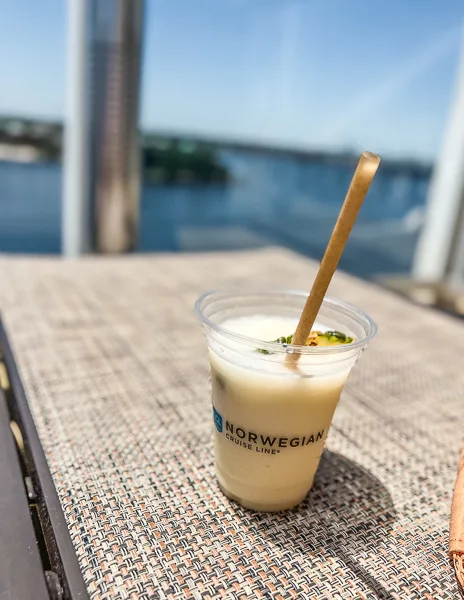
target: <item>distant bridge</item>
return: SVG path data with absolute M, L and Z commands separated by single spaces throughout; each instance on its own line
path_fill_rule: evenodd
M 194 133 L 176 132 L 159 130 L 157 131 L 143 133 L 144 145 L 156 144 L 168 140 L 174 143 L 182 143 L 187 141 L 200 146 L 206 146 L 213 149 L 230 150 L 260 154 L 268 154 L 288 157 L 306 162 L 355 166 L 360 154 L 355 151 L 332 152 L 284 146 L 269 142 L 246 141 L 229 138 L 217 138 Z M 433 164 L 410 159 L 387 159 L 382 160 L 382 170 L 418 176 L 430 176 Z
M 248 141 L 229 138 L 217 138 L 201 134 L 158 130 L 142 132 L 142 143 L 145 148 L 165 148 L 171 145 L 177 145 L 181 147 L 187 143 L 191 145 L 191 151 L 200 148 L 209 148 L 213 150 L 230 150 L 258 154 L 266 154 L 292 158 L 299 161 L 337 165 L 344 165 L 355 166 L 359 154 L 355 151 L 330 152 L 278 145 L 272 142 L 260 141 Z M 0 143 L 27 144 L 36 146 L 40 149 L 47 150 L 52 146 L 59 152 L 61 150 L 63 126 L 61 122 L 11 116 L 0 117 Z M 409 159 L 387 159 L 382 160 L 382 170 L 414 176 L 429 176 L 432 169 L 432 164 Z

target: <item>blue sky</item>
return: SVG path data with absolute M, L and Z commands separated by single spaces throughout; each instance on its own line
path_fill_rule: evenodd
M 463 0 L 147 0 L 141 120 L 143 126 L 302 147 L 333 149 L 348 148 L 372 150 L 386 155 L 433 158 L 439 149 L 454 84 L 463 28 L 464 8 Z M 0 0 L 0 113 L 61 118 L 65 108 L 66 0 Z

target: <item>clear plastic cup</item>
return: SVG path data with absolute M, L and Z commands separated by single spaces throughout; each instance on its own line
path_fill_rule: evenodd
M 230 318 L 256 316 L 300 318 L 308 293 L 293 291 L 260 291 L 243 293 L 210 292 L 199 298 L 196 304 L 196 311 L 206 331 L 212 375 L 212 396 L 215 439 L 215 460 L 218 483 L 225 495 L 250 509 L 261 511 L 277 511 L 292 508 L 301 502 L 311 488 L 335 410 L 344 384 L 355 362 L 376 333 L 375 323 L 362 311 L 350 305 L 331 298 L 325 298 L 316 321 L 326 329 L 339 330 L 355 339 L 350 345 L 301 347 L 254 339 L 227 329 L 222 324 Z M 285 365 L 285 355 L 292 352 L 300 353 L 296 370 Z

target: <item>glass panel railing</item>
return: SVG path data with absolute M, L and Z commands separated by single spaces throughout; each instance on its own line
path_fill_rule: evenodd
M 143 175 L 138 251 L 188 251 L 262 247 L 278 244 L 319 259 L 346 191 L 359 150 L 366 149 L 382 154 L 383 161 L 347 247 L 341 266 L 366 278 L 382 273 L 408 273 L 422 223 L 431 169 L 439 148 L 459 56 L 459 40 L 464 9 L 460 3 L 403 3 L 333 0 L 329 3 L 274 0 L 262 1 L 161 0 L 146 4 L 141 129 Z M 45 8 L 20 0 L 4 0 L 2 22 L 9 31 L 0 38 L 1 56 L 8 57 L 0 102 L 0 251 L 59 252 L 61 211 L 61 124 L 64 112 L 66 4 L 56 1 Z M 26 95 L 20 83 L 24 75 L 31 82 Z
M 309 256 L 320 258 L 345 194 L 360 149 L 381 153 L 383 161 L 340 264 L 346 269 L 361 276 L 410 273 L 416 243 L 423 224 L 426 198 L 433 163 L 439 148 L 457 66 L 463 7 L 431 0 L 425 4 L 334 0 L 330 3 L 300 2 L 181 2 L 153 5 L 147 19 L 143 116 L 146 156 L 139 249 L 147 250 L 192 251 L 283 245 Z
M 155 142 L 160 151 L 154 153 L 153 166 L 145 171 L 145 183 L 143 187 L 140 250 L 187 251 L 260 247 L 268 245 L 283 245 L 310 256 L 321 257 L 350 181 L 356 161 L 355 157 L 288 151 L 275 148 L 229 147 L 224 143 L 206 145 L 180 139 L 160 138 Z M 404 273 L 410 269 L 414 247 L 423 217 L 423 209 L 431 167 L 404 162 L 384 162 L 361 213 L 342 260 L 342 267 L 363 276 L 369 276 L 378 272 Z M 209 158 L 201 168 L 197 165 L 202 155 Z M 182 146 L 189 147 L 189 153 L 183 156 Z

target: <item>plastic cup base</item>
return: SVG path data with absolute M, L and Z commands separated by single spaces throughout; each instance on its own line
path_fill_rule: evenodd
M 294 501 L 277 504 L 275 503 L 269 504 L 259 503 L 242 498 L 232 493 L 217 480 L 219 487 L 225 496 L 247 509 L 258 512 L 278 512 L 294 508 L 301 503 L 309 492 L 309 490 L 301 497 Z

